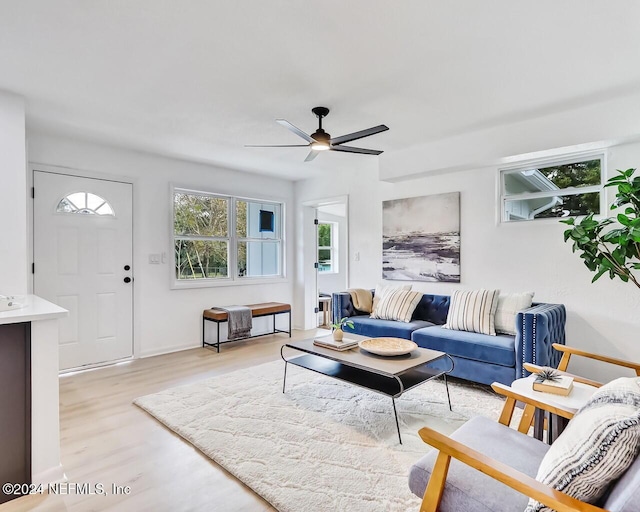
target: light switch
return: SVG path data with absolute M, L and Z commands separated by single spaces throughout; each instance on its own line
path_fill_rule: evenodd
M 360 261 L 360 252 L 358 251 L 356 252 L 355 253 L 354 260 L 356 261 Z

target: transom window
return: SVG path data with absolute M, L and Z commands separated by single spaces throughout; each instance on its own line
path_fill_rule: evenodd
M 57 205 L 56 212 L 63 213 L 108 216 L 115 216 L 114 210 L 107 200 L 97 195 L 90 192 L 74 192 L 61 199 Z
M 338 227 L 337 223 L 331 222 L 318 222 L 318 269 L 320 273 L 338 273 L 337 262 L 337 235 Z
M 178 281 L 203 281 L 241 280 L 247 278 L 278 277 L 283 276 L 282 265 L 283 244 L 282 229 L 282 203 L 248 199 L 180 189 L 174 189 L 173 201 L 174 207 L 173 229 L 174 233 L 175 276 Z
M 601 213 L 602 189 L 603 155 L 598 155 L 587 158 L 549 162 L 539 166 L 533 165 L 516 169 L 502 170 L 501 175 L 501 199 L 502 221 L 506 222 L 597 214 Z

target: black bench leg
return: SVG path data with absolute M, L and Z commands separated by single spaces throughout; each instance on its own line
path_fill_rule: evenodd
M 202 325 L 202 346 L 204 349 L 205 345 L 205 319 L 203 316 Z
M 216 343 L 217 349 L 217 353 L 221 352 L 220 351 L 220 322 L 216 322 L 217 324 L 217 345 Z
M 291 334 L 292 330 L 291 325 L 292 322 L 291 317 L 291 309 L 289 312 L 289 331 L 288 329 L 289 338 L 291 338 Z

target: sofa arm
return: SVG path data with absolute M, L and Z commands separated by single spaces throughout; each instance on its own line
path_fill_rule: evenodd
M 343 318 L 348 317 L 364 315 L 370 315 L 355 309 L 350 292 L 338 292 L 332 294 L 332 321 L 336 322 Z M 373 295 L 374 290 L 371 290 Z
M 553 343 L 565 345 L 565 334 L 566 312 L 564 305 L 558 304 L 539 304 L 516 314 L 516 336 L 515 340 L 516 360 L 516 378 L 522 378 L 531 374 L 524 367 L 525 362 L 543 366 L 557 367 L 560 361 L 560 352 L 552 348 Z
M 357 314 L 349 292 L 338 292 L 332 294 L 332 321 L 336 322 L 345 317 L 350 317 Z

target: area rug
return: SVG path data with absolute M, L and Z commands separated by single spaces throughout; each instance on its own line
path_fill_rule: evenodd
M 391 400 L 385 396 L 289 365 L 286 394 L 282 394 L 283 362 L 278 361 L 222 375 L 197 383 L 173 388 L 136 399 L 135 403 L 238 478 L 281 512 L 315 511 L 385 512 L 418 511 L 420 502 L 408 489 L 407 477 L 411 465 L 431 449 L 418 438 L 417 431 L 424 425 L 448 434 L 474 415 L 484 415 L 497 420 L 503 401 L 488 388 L 458 381 L 449 382 L 453 411 L 449 411 L 443 379 L 430 381 L 408 392 L 396 401 L 403 441 L 401 446 L 398 441 Z

